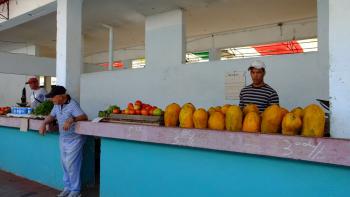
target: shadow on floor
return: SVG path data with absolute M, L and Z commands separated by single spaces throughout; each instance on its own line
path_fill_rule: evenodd
M 49 187 L 36 182 L 31 181 L 26 179 L 6 172 L 0 171 L 0 196 L 3 197 L 54 197 L 60 192 L 57 190 Z M 89 187 L 84 189 L 82 197 L 98 197 L 99 195 L 99 191 L 98 187 Z

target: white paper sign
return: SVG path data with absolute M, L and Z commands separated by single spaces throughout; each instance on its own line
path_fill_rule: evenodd
M 97 123 L 101 121 L 103 118 L 99 117 L 92 120 L 93 123 Z
M 228 100 L 239 100 L 239 96 L 241 89 L 245 87 L 246 85 L 246 83 L 245 72 L 241 71 L 232 71 L 234 72 L 226 73 L 225 76 L 225 99 Z

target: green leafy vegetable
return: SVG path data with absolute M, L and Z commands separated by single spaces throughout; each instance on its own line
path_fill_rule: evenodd
M 48 100 L 43 102 L 33 111 L 34 116 L 35 115 L 41 115 L 45 116 L 49 115 L 51 111 L 54 106 L 53 102 Z

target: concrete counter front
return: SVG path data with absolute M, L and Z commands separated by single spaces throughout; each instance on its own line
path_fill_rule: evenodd
M 208 130 L 188 129 L 135 125 L 103 123 L 80 122 L 77 131 L 82 134 L 102 137 L 101 142 L 101 157 L 100 192 L 101 196 L 234 196 L 261 196 L 262 194 L 272 196 L 346 196 L 350 191 L 348 186 L 350 174 L 350 140 L 323 138 L 308 138 L 297 136 L 288 136 L 215 131 Z
M 31 119 L 27 120 L 29 124 L 29 129 L 26 133 L 19 130 L 23 119 L 19 118 L 0 117 L 0 170 L 6 171 L 49 186 L 58 189 L 62 189 L 63 185 L 62 177 L 63 173 L 60 163 L 60 157 L 58 141 L 59 136 L 57 131 L 49 132 L 44 136 L 39 135 L 37 131 L 42 123 L 42 120 L 35 120 Z M 84 159 L 82 177 L 84 186 L 94 184 L 95 177 L 94 174 L 94 140 L 89 138 L 84 148 Z

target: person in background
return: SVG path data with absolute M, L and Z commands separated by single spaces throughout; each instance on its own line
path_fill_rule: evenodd
M 45 89 L 40 87 L 39 84 L 39 82 L 37 78 L 31 78 L 25 83 L 28 84 L 29 84 L 30 88 L 32 91 L 30 95 L 30 107 L 34 109 L 44 101 L 45 101 L 45 96 L 47 93 Z
M 39 130 L 39 133 L 43 135 L 46 133 L 46 126 L 55 120 L 56 118 L 58 123 L 59 129 L 59 146 L 60 150 L 61 164 L 63 168 L 63 176 L 64 190 L 56 197 L 77 197 L 81 196 L 80 192 L 81 188 L 81 183 L 80 174 L 82 163 L 83 146 L 85 142 L 85 136 L 80 135 L 75 132 L 75 123 L 78 121 L 83 121 L 88 120 L 87 116 L 82 110 L 77 102 L 70 97 L 70 95 L 66 94 L 66 89 L 62 86 L 56 86 L 52 88 L 50 93 L 45 96 L 50 99 L 54 102 L 54 106 L 49 116 L 46 117 Z
M 264 82 L 264 77 L 266 73 L 265 67 L 266 67 L 264 62 L 258 60 L 253 62 L 252 63 L 248 69 L 250 71 L 250 75 L 253 83 L 243 88 L 240 93 L 240 107 L 242 108 L 249 104 L 254 104 L 258 107 L 260 112 L 262 112 L 269 106 L 273 104 L 279 104 L 279 97 L 276 91 L 270 86 Z

